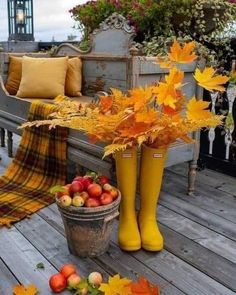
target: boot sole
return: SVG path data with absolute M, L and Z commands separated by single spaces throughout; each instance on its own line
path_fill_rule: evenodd
M 155 247 L 148 245 L 146 245 L 142 244 L 142 248 L 145 250 L 152 252 L 155 252 L 163 250 L 163 245 Z
M 137 246 L 129 246 L 131 247 L 127 246 L 129 247 L 125 246 L 126 247 L 119 245 L 120 248 L 125 251 L 137 251 L 141 249 L 141 245 Z

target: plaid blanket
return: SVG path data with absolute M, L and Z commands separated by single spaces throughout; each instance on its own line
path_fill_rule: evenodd
M 65 128 L 57 128 L 50 131 L 47 125 L 39 127 L 33 127 L 24 129 L 21 141 L 15 156 L 12 162 L 8 167 L 4 175 L 0 177 L 0 227 L 4 225 L 9 227 L 11 223 L 16 222 L 44 207 L 54 202 L 54 197 L 49 192 L 50 187 L 57 184 L 64 184 L 66 175 L 66 142 L 68 130 Z M 45 119 L 57 108 L 52 104 L 48 104 L 36 100 L 31 104 L 28 121 L 39 120 Z

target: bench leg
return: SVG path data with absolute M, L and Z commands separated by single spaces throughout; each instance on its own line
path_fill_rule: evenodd
M 8 153 L 8 157 L 11 157 L 12 159 L 13 155 L 13 141 L 12 136 L 13 138 L 13 134 L 12 132 L 7 130 L 7 138 L 8 136 L 7 141 Z
M 1 147 L 5 147 L 5 129 L 4 128 L 0 128 L 1 136 Z
M 189 196 L 190 196 L 194 194 L 195 187 L 195 183 L 197 170 L 197 161 L 194 160 L 189 162 L 188 180 L 188 192 L 187 192 Z

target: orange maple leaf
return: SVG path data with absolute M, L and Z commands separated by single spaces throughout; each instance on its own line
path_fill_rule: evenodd
M 160 291 L 159 287 L 152 284 L 145 278 L 144 277 L 140 277 L 138 281 L 139 282 L 132 282 L 130 285 L 131 290 L 133 295 L 160 295 Z
M 193 51 L 195 47 L 195 43 L 194 41 L 187 43 L 184 44 L 183 49 L 180 44 L 175 40 L 173 44 L 170 49 L 170 53 L 168 54 L 169 60 L 178 63 L 188 63 L 192 62 L 197 59 L 197 57 L 193 52 Z
M 159 105 L 169 106 L 170 107 L 174 109 L 175 109 L 175 103 L 177 102 L 178 96 L 176 92 L 175 85 L 162 82 L 161 81 L 157 87 L 153 87 L 153 93 L 156 94 L 156 100 Z
M 205 101 L 200 100 L 196 100 L 196 98 L 194 97 L 188 102 L 187 107 L 187 118 L 190 120 L 202 120 L 210 118 L 210 117 L 214 116 L 213 113 L 206 109 L 208 108 L 210 103 Z
M 128 100 L 127 98 L 129 104 L 133 104 L 135 113 L 137 111 L 138 111 L 144 107 L 152 98 L 152 88 L 150 87 L 143 87 L 145 88 L 140 87 L 139 88 L 135 88 L 129 91 L 129 95 Z
M 38 290 L 36 286 L 32 284 L 31 285 L 25 286 L 21 285 L 17 285 L 13 287 L 13 294 L 16 295 L 36 295 L 38 292 Z
M 102 112 L 104 113 L 108 112 L 111 108 L 113 103 L 113 96 L 101 96 L 100 99 L 100 107 Z
M 226 83 L 229 79 L 229 77 L 221 75 L 215 75 L 216 71 L 211 67 L 206 67 L 202 72 L 198 69 L 195 70 L 194 78 L 198 83 L 200 86 L 209 91 L 213 91 L 214 90 L 222 92 L 225 90 L 225 86 L 221 86 Z
M 149 109 L 146 111 L 141 113 L 137 113 L 135 116 L 136 122 L 142 122 L 147 124 L 151 124 L 157 120 L 158 112 L 154 109 Z
M 174 84 L 176 88 L 180 86 L 181 86 L 182 82 L 184 78 L 184 72 L 180 70 L 175 67 L 173 68 L 169 71 L 169 74 L 165 76 L 165 81 L 169 84 Z

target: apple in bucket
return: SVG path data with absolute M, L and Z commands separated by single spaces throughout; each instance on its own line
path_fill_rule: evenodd
M 73 179 L 72 183 L 61 186 L 55 186 L 49 191 L 55 195 L 57 200 L 63 207 L 68 207 L 72 206 L 77 207 L 89 207 L 87 208 L 102 206 L 107 205 L 115 201 L 119 194 L 117 188 L 111 185 L 107 176 L 103 175 L 97 175 L 94 171 L 89 175 L 81 176 L 77 176 Z

